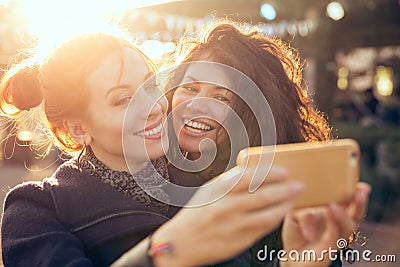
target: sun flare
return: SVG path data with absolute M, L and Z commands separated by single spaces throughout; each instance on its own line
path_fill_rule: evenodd
M 4 5 L 12 3 L 20 5 L 22 12 L 23 20 L 27 22 L 26 29 L 31 35 L 38 37 L 55 38 L 60 35 L 64 35 L 79 30 L 87 24 L 97 20 L 101 21 L 114 19 L 120 13 L 126 10 L 181 0 L 133 0 L 99 1 L 89 0 L 85 1 L 79 0 L 16 0 L 1 0 L 0 5 Z

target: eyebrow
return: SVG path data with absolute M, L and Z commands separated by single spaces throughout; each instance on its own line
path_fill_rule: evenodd
M 181 80 L 186 82 L 181 83 L 183 84 L 190 83 L 206 83 L 211 84 L 216 86 L 216 89 L 221 89 L 231 91 L 230 89 L 214 83 L 203 81 L 197 81 L 199 80 L 195 78 L 189 75 L 190 76 L 183 76 L 185 77 Z M 192 81 L 184 81 L 187 79 L 189 79 Z
M 108 89 L 105 95 L 105 98 L 112 92 L 119 89 L 131 89 L 132 87 L 132 85 L 128 84 L 118 84 Z M 150 71 L 144 76 L 142 83 L 142 84 L 151 77 L 154 73 Z

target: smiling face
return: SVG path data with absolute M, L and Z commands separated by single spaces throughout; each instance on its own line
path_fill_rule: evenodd
M 123 151 L 122 140 L 123 134 L 125 154 L 130 162 L 130 171 L 139 171 L 148 158 L 157 158 L 163 154 L 162 143 L 167 147 L 168 142 L 163 126 L 166 116 L 167 102 L 155 85 L 149 85 L 146 90 L 137 90 L 153 74 L 152 70 L 148 67 L 142 57 L 132 48 L 125 47 L 120 50 L 116 50 L 107 55 L 89 75 L 86 82 L 90 92 L 90 98 L 86 116 L 87 124 L 85 130 L 90 137 L 90 145 L 95 155 L 105 164 L 109 167 L 116 170 L 127 170 Z M 132 108 L 126 113 L 128 105 L 132 98 Z
M 219 143 L 227 139 L 226 132 L 221 125 L 227 118 L 230 111 L 228 106 L 232 99 L 233 94 L 224 85 L 228 85 L 228 81 L 222 71 L 218 72 L 212 72 L 219 78 L 212 81 L 218 80 L 218 84 L 203 82 L 208 81 L 199 75 L 199 70 L 190 66 L 187 70 L 181 84 L 174 93 L 172 100 L 172 113 L 174 130 L 178 138 L 180 148 L 185 151 L 190 153 L 191 159 L 197 159 L 200 155 L 200 142 L 207 138 Z M 206 151 L 214 146 L 205 144 L 202 148 Z

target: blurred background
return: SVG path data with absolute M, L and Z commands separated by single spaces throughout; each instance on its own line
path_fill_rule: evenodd
M 73 27 L 80 27 L 93 18 L 124 26 L 131 32 L 149 55 L 158 61 L 174 49 L 176 41 L 184 35 L 194 32 L 215 17 L 229 18 L 250 25 L 257 25 L 266 34 L 278 36 L 292 44 L 306 61 L 304 78 L 316 106 L 326 114 L 332 124 L 335 136 L 342 138 L 350 137 L 359 141 L 362 150 L 361 165 L 361 179 L 373 186 L 366 221 L 360 226 L 361 234 L 367 238 L 363 248 L 371 249 L 376 254 L 396 254 L 400 262 L 400 246 L 397 241 L 400 237 L 400 111 L 400 0 L 394 0 L 217 0 L 208 0 L 88 1 L 0 0 L 0 68 L 5 69 L 16 57 L 24 57 L 18 50 L 40 39 L 53 38 Z M 1 202 L 9 188 L 25 180 L 39 180 L 51 174 L 61 161 L 57 150 L 53 149 L 48 157 L 40 159 L 28 147 L 33 142 L 37 142 L 40 137 L 33 134 L 34 125 L 24 125 L 17 135 L 6 139 L 14 125 L 5 118 L 0 118 L 0 170 Z M 371 263 L 370 266 L 398 266 L 398 263 Z M 365 266 L 367 263 L 355 263 L 351 266 Z

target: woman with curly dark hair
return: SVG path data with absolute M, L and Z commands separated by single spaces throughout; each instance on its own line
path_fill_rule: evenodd
M 277 144 L 323 141 L 332 140 L 331 127 L 322 113 L 315 108 L 307 94 L 307 89 L 304 85 L 302 77 L 303 64 L 296 50 L 278 38 L 267 37 L 255 28 L 249 29 L 226 20 L 212 24 L 195 37 L 182 40 L 173 56 L 174 64 L 184 65 L 184 71 L 180 68 L 172 74 L 170 89 L 166 94 L 169 101 L 169 107 L 175 132 L 170 140 L 178 139 L 179 147 L 171 146 L 171 158 L 181 155 L 187 159 L 195 161 L 212 149 L 216 147 L 215 158 L 209 166 L 198 171 L 192 172 L 189 179 L 188 173 L 170 164 L 169 171 L 174 182 L 185 186 L 198 186 L 233 166 L 229 158 L 236 158 L 237 152 L 245 146 L 255 146 Z M 354 200 L 346 209 L 335 205 L 327 206 L 322 221 L 315 211 L 304 213 L 300 216 L 288 215 L 284 224 L 275 231 L 262 239 L 251 250 L 251 265 L 265 265 L 267 261 L 260 261 L 256 254 L 267 244 L 269 250 L 275 250 L 291 248 L 300 251 L 307 247 L 318 249 L 326 248 L 340 237 L 346 237 L 354 230 L 357 223 L 364 216 L 369 190 L 368 185 L 359 182 Z M 230 134 L 240 127 L 230 119 L 229 112 L 225 112 L 218 108 L 218 103 L 224 104 L 239 117 L 244 126 L 248 139 L 247 144 L 241 142 L 241 138 L 231 138 Z M 318 232 L 321 221 L 333 227 L 320 232 L 319 239 L 315 237 L 313 231 Z M 273 123 L 258 120 L 257 113 L 267 115 L 271 111 Z M 262 136 L 263 127 L 276 127 L 270 131 L 277 139 Z M 256 86 L 244 85 L 243 79 L 237 77 L 240 73 L 248 77 Z M 208 146 L 203 142 L 205 138 L 213 140 L 216 146 Z M 323 262 L 316 262 L 317 266 L 329 265 L 329 259 Z M 249 103 L 241 96 L 253 96 Z M 270 264 L 278 264 L 278 259 L 274 258 Z M 207 103 L 199 99 L 214 99 Z M 297 263 L 312 267 L 312 263 Z M 216 68 L 204 62 L 217 64 Z M 340 258 L 331 264 L 340 264 Z M 238 72 L 230 72 L 231 67 Z M 227 129 L 234 129 L 229 134 Z M 281 262 L 281 266 L 289 263 Z
M 232 67 L 245 75 L 252 80 L 265 98 L 272 112 L 276 130 L 276 144 L 294 143 L 307 141 L 324 141 L 332 139 L 330 126 L 323 114 L 313 106 L 304 86 L 302 76 L 302 62 L 296 50 L 292 48 L 278 38 L 271 38 L 254 29 L 242 29 L 228 22 L 212 24 L 195 39 L 185 39 L 179 43 L 179 46 L 174 56 L 176 60 L 174 63 L 182 64 L 197 61 L 205 61 L 219 63 Z M 258 122 L 251 110 L 254 107 L 249 107 L 234 94 L 231 95 L 230 105 L 244 123 L 249 137 L 249 146 L 256 146 L 262 145 Z M 189 87 L 194 85 L 182 80 L 185 73 L 180 72 L 173 78 L 189 85 L 181 86 L 167 92 L 167 96 L 170 102 L 169 109 L 173 109 L 175 105 L 172 96 L 176 92 L 180 93 Z M 181 131 L 179 144 L 182 150 L 188 152 L 186 145 L 196 146 L 192 143 L 196 140 L 190 137 L 185 143 L 185 131 Z M 217 164 L 221 166 L 221 161 L 216 160 Z

